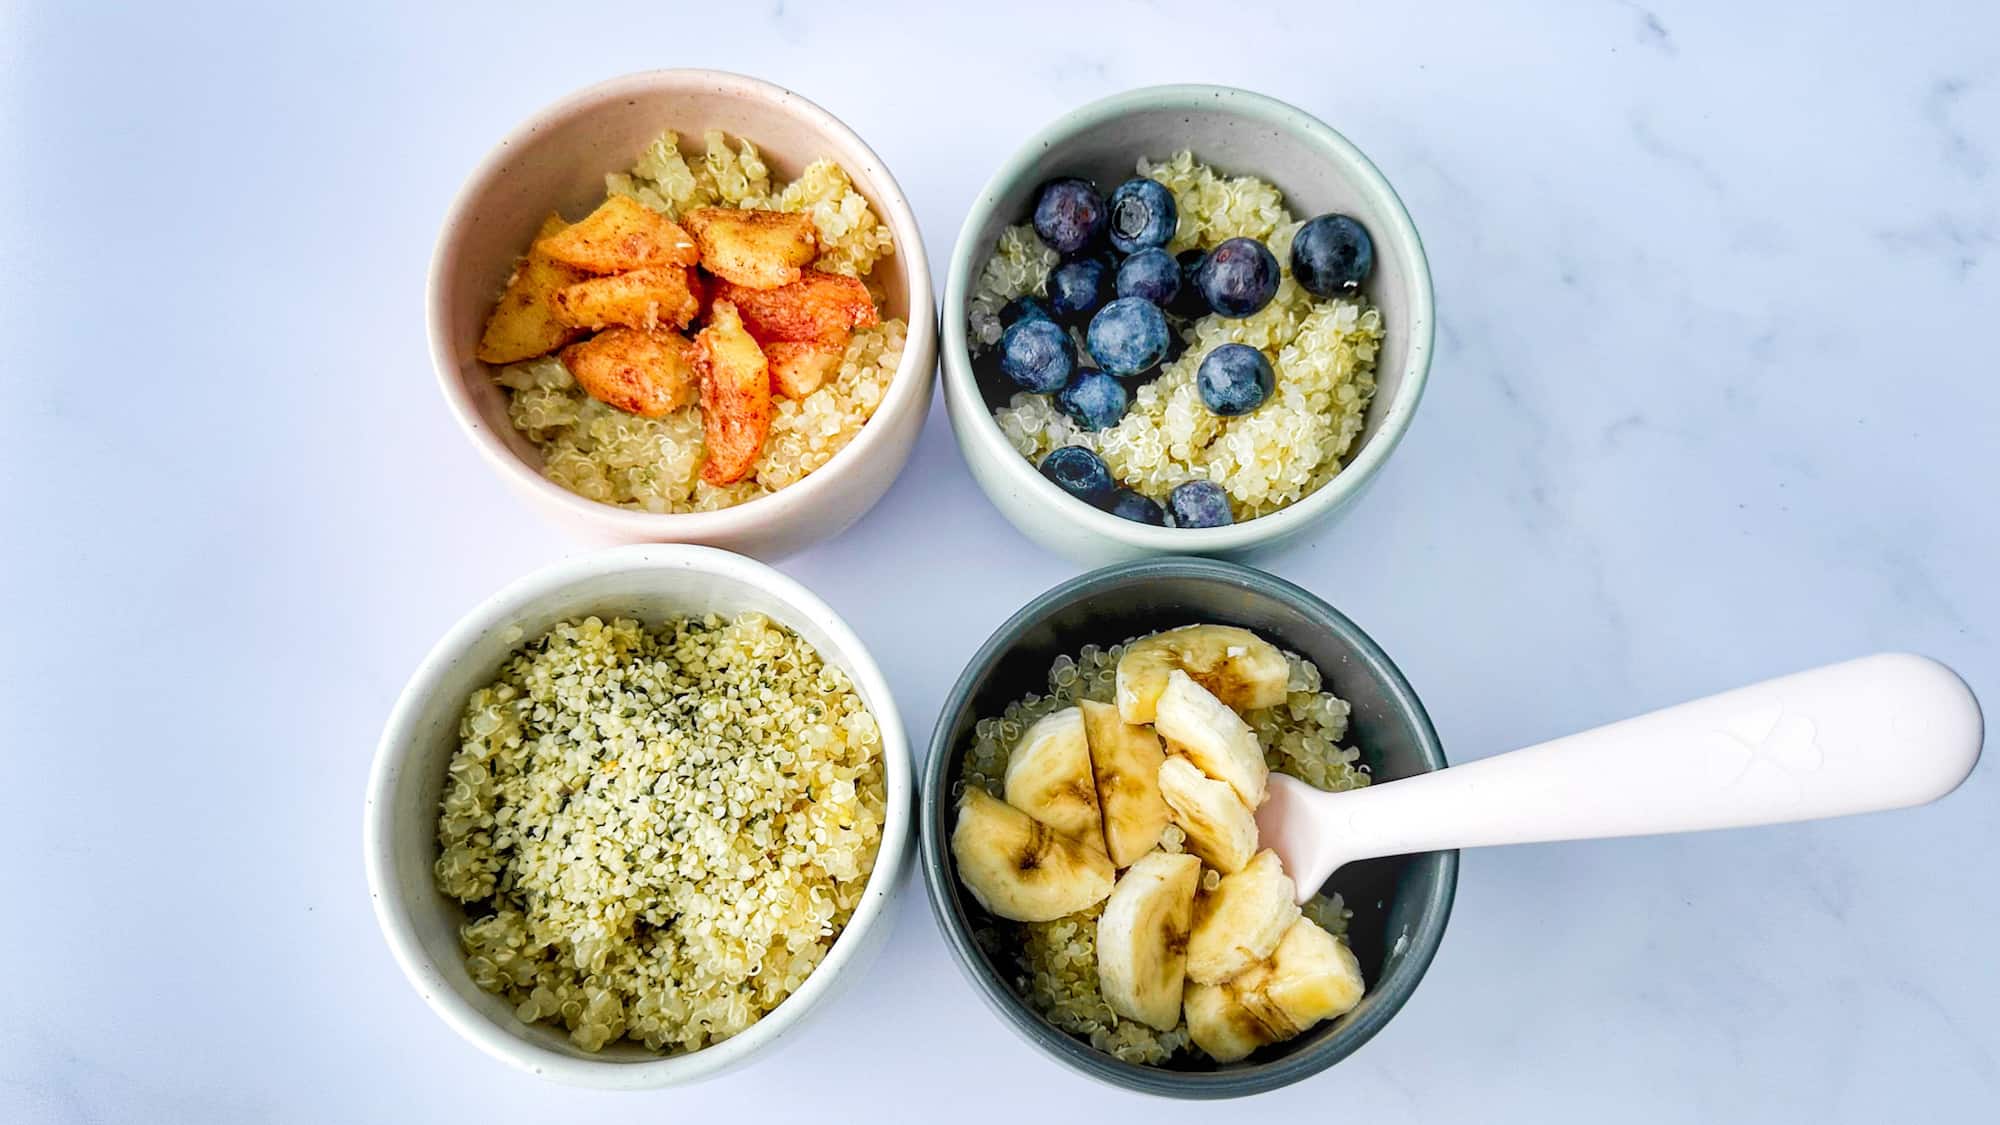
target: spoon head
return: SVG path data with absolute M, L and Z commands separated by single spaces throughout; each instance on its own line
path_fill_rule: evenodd
M 1331 797 L 1290 776 L 1274 773 L 1268 777 L 1266 800 L 1255 813 L 1260 847 L 1275 851 L 1295 885 L 1295 894 L 1300 903 L 1311 897 L 1340 864 L 1330 829 L 1332 821 L 1322 810 L 1322 803 Z

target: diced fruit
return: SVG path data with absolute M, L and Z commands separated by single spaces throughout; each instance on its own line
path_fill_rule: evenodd
M 1004 919 L 1027 922 L 1049 921 L 1087 908 L 1106 898 L 1114 887 L 1115 872 L 1107 855 L 1067 837 L 976 787 L 966 789 L 950 844 L 958 875 L 976 901 L 989 912 Z
M 1270 958 L 1231 981 L 1241 1001 L 1269 1026 L 1286 1031 L 1286 1038 L 1300 1033 L 1322 1020 L 1338 1016 L 1356 1007 L 1366 990 L 1357 959 L 1343 942 L 1303 916 L 1291 924 Z
M 1168 510 L 1175 527 L 1194 528 L 1227 526 L 1234 521 L 1228 497 L 1221 487 L 1209 481 L 1197 480 L 1178 485 L 1169 494 Z
M 1159 790 L 1170 811 L 1171 820 L 1185 833 L 1185 848 L 1222 873 L 1231 874 L 1241 870 L 1257 852 L 1257 831 L 1253 812 L 1244 805 L 1227 783 L 1209 778 L 1184 757 L 1167 757 L 1158 774 Z
M 1123 718 L 1128 723 L 1153 723 L 1159 698 L 1167 689 L 1170 673 L 1179 669 L 1230 708 L 1242 712 L 1274 706 L 1286 701 L 1290 672 L 1289 663 L 1280 650 L 1248 629 L 1216 624 L 1197 624 L 1166 630 L 1138 639 L 1125 647 L 1116 670 L 1117 701 Z
M 697 379 L 691 363 L 691 342 L 676 332 L 639 330 L 617 326 L 564 349 L 560 360 L 578 384 L 592 397 L 618 409 L 643 417 L 660 418 L 695 402 Z
M 1228 984 L 1202 985 L 1189 983 L 1184 992 L 1184 1017 L 1193 1043 L 1215 1061 L 1224 1064 L 1240 1061 L 1262 1046 L 1280 1041 L 1276 1032 L 1266 1026 L 1242 1003 Z
M 1234 710 L 1178 668 L 1168 672 L 1168 683 L 1156 701 L 1154 728 L 1172 751 L 1182 753 L 1206 775 L 1228 783 L 1245 805 L 1254 811 L 1265 797 L 1268 768 L 1254 732 Z
M 1067 332 L 1050 318 L 1028 317 L 1018 321 L 1003 333 L 1000 344 L 1000 366 L 1003 373 L 1018 386 L 1035 393 L 1052 393 L 1058 390 L 1071 378 L 1076 366 L 1074 346 Z
M 842 332 L 814 342 L 774 341 L 762 346 L 771 373 L 773 393 L 796 400 L 802 399 L 817 389 L 838 372 L 850 340 L 850 334 Z
M 1212 349 L 1202 359 L 1197 372 L 1197 388 L 1203 403 L 1215 414 L 1226 417 L 1240 416 L 1254 410 L 1268 399 L 1275 388 L 1275 375 L 1270 363 L 1261 350 L 1241 343 L 1225 343 Z
M 1155 852 L 1142 857 L 1119 879 L 1107 900 L 1098 922 L 1096 944 L 1099 985 L 1104 1000 L 1114 1013 L 1164 1031 L 1172 1030 L 1180 1021 L 1185 975 L 1186 952 L 1201 864 L 1194 856 Z
M 1096 431 L 1114 427 L 1125 416 L 1129 403 L 1129 393 L 1121 382 L 1097 369 L 1085 368 L 1076 372 L 1055 397 L 1055 405 L 1085 430 Z
M 1046 306 L 1039 298 L 1024 295 L 1011 300 L 1002 307 L 998 315 L 1003 330 L 1025 319 L 1037 318 L 1044 319 L 1054 319 Z
M 749 476 L 762 450 L 773 416 L 771 381 L 766 360 L 756 341 L 748 334 L 733 303 L 720 299 L 712 306 L 709 324 L 696 336 L 695 367 L 700 379 L 700 395 L 706 457 L 700 473 L 703 480 L 712 485 L 726 485 Z
M 1066 835 L 1100 851 L 1106 851 L 1102 826 L 1102 819 L 1083 714 L 1077 707 L 1058 710 L 1030 726 L 1013 750 L 1005 773 L 1004 792 L 1007 803 Z
M 614 194 L 587 217 L 563 230 L 539 240 L 537 244 L 549 257 L 593 274 L 615 274 L 652 267 L 683 267 L 696 265 L 701 256 L 696 244 L 686 231 L 665 216 L 628 197 Z
M 1372 270 L 1372 239 L 1360 223 L 1345 215 L 1325 214 L 1308 221 L 1296 232 L 1291 250 L 1292 274 L 1301 286 L 1314 295 L 1328 298 L 1356 293 Z
M 1124 723 L 1114 705 L 1086 700 L 1077 704 L 1083 715 L 1096 791 L 1102 814 L 1103 837 L 1114 866 L 1123 868 L 1131 865 L 1157 845 L 1169 820 L 1169 810 L 1159 787 L 1160 766 L 1165 759 L 1158 737 L 1150 727 Z
M 1365 990 L 1357 960 L 1345 944 L 1303 917 L 1292 924 L 1270 958 L 1222 984 L 1188 985 L 1183 1008 L 1192 1040 L 1218 1062 L 1236 1062 L 1261 1046 L 1293 1038 L 1323 1020 L 1343 1014 L 1358 1004 Z
M 616 325 L 651 330 L 662 326 L 685 327 L 699 311 L 699 304 L 690 287 L 691 270 L 678 265 L 638 269 L 606 277 L 593 278 L 559 289 L 552 300 L 558 320 L 578 328 L 597 329 Z
M 508 364 L 547 354 L 578 337 L 582 330 L 558 320 L 553 305 L 553 293 L 590 276 L 584 271 L 552 259 L 538 244 L 533 244 L 510 278 L 502 295 L 489 316 L 476 352 L 478 360 L 493 364 Z M 552 214 L 545 219 L 537 235 L 538 241 L 560 232 L 568 225 L 559 215 Z
M 1129 488 L 1121 487 L 1115 491 L 1106 509 L 1113 514 L 1132 521 L 1153 526 L 1164 526 L 1166 522 L 1165 511 L 1159 504 L 1148 497 Z
M 1181 270 L 1174 258 L 1162 249 L 1156 247 L 1139 251 L 1126 258 L 1119 266 L 1115 281 L 1116 296 L 1140 298 L 1165 309 L 1174 303 L 1181 289 Z
M 683 218 L 699 246 L 701 265 L 715 275 L 736 284 L 765 290 L 799 281 L 802 268 L 812 262 L 817 252 L 816 229 L 811 216 L 803 213 L 730 208 L 704 208 L 687 212 Z
M 1188 979 L 1201 985 L 1224 982 L 1270 956 L 1301 912 L 1294 899 L 1294 883 L 1284 872 L 1275 851 L 1262 851 L 1239 871 L 1223 876 L 1214 889 L 1196 898 L 1186 969 Z
M 1121 253 L 1132 254 L 1150 248 L 1164 247 L 1173 237 L 1178 224 L 1178 210 L 1173 194 L 1165 185 L 1149 178 L 1135 178 L 1125 182 L 1115 189 L 1109 201 L 1108 236 L 1113 247 Z
M 1040 462 L 1039 471 L 1070 495 L 1094 506 L 1107 501 L 1116 485 L 1108 467 L 1095 453 L 1081 446 L 1063 446 L 1053 450 Z
M 1262 242 L 1248 238 L 1232 238 L 1220 244 L 1211 252 L 1198 270 L 1197 281 L 1206 302 L 1214 312 L 1226 317 L 1239 318 L 1248 316 L 1262 309 L 1275 296 L 1280 280 L 1279 266 L 1275 258 Z
M 1137 297 L 1123 297 L 1106 304 L 1091 320 L 1086 335 L 1088 349 L 1102 369 L 1114 375 L 1126 376 L 1135 375 L 1158 364 L 1168 351 L 1169 331 L 1164 316 L 1158 306 Z
M 1045 183 L 1039 190 L 1031 224 L 1045 244 L 1065 256 L 1077 254 L 1093 245 L 1102 236 L 1106 223 L 1106 205 L 1101 195 L 1089 181 L 1076 178 L 1060 178 Z
M 734 303 L 749 333 L 759 341 L 815 341 L 836 333 L 879 324 L 879 315 L 865 286 L 859 279 L 807 269 L 796 282 L 768 289 L 755 289 L 717 278 L 713 295 L 714 300 Z
M 1113 269 L 1104 259 L 1096 257 L 1084 257 L 1060 263 L 1049 275 L 1046 285 L 1049 310 L 1056 319 L 1079 322 L 1086 320 L 1111 298 L 1113 283 Z

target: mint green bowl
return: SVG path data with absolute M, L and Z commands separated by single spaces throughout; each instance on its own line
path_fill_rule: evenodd
M 974 202 L 953 251 L 942 310 L 945 403 L 959 447 L 975 479 L 997 508 L 1030 539 L 1087 565 L 1167 554 L 1244 555 L 1295 538 L 1348 505 L 1386 462 L 1410 424 L 1428 376 L 1434 333 L 1433 293 L 1427 262 L 1417 231 L 1393 188 L 1368 158 L 1341 134 L 1300 109 L 1248 91 L 1216 86 L 1178 85 L 1138 89 L 1082 106 L 1037 133 L 1004 163 Z M 1275 184 L 1299 219 L 1331 211 L 1352 215 L 1367 227 L 1374 242 L 1375 270 L 1364 290 L 1383 313 L 1386 332 L 1377 367 L 1377 389 L 1358 448 L 1331 482 L 1283 510 L 1236 525 L 1209 529 L 1161 528 L 1125 520 L 1068 497 L 1011 447 L 991 416 L 1014 389 L 975 372 L 968 345 L 965 312 L 979 274 L 1002 229 L 1027 220 L 1037 186 L 1055 176 L 1079 174 L 1108 189 L 1132 175 L 1139 156 L 1164 157 L 1183 149 L 1227 173 L 1254 175 Z

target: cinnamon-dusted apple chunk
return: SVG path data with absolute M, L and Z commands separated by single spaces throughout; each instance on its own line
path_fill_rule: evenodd
M 704 208 L 687 212 L 683 217 L 699 246 L 701 266 L 722 279 L 750 288 L 767 289 L 799 281 L 802 268 L 812 262 L 817 252 L 816 228 L 810 216 L 805 213 L 725 208 Z
M 876 307 L 864 284 L 858 279 L 806 269 L 798 281 L 772 289 L 753 289 L 721 279 L 717 282 L 714 300 L 734 303 L 748 331 L 760 341 L 814 341 L 835 333 L 879 324 Z
M 733 483 L 749 475 L 761 452 L 770 428 L 773 410 L 770 378 L 767 362 L 755 339 L 746 331 L 735 304 L 719 299 L 711 308 L 709 323 L 697 336 L 694 354 L 699 383 L 706 457 L 700 475 L 705 482 L 718 486 Z
M 613 195 L 583 219 L 561 231 L 538 240 L 537 246 L 552 259 L 595 274 L 611 274 L 658 266 L 693 266 L 701 259 L 698 246 L 685 230 L 663 215 L 628 197 Z
M 773 341 L 763 346 L 770 370 L 774 393 L 796 400 L 802 399 L 817 389 L 838 372 L 851 338 L 851 333 L 842 332 L 814 341 Z
M 550 258 L 536 243 L 517 266 L 485 326 L 477 350 L 477 358 L 487 363 L 506 364 L 544 355 L 575 339 L 580 330 L 557 319 L 551 298 L 557 290 L 585 279 L 588 273 Z M 537 231 L 540 239 L 563 231 L 568 225 L 558 214 L 550 214 Z
M 692 362 L 692 342 L 677 333 L 616 327 L 566 348 L 560 357 L 564 366 L 587 393 L 610 406 L 642 417 L 661 418 L 695 402 L 697 380 Z
M 680 266 L 666 266 L 634 270 L 607 277 L 594 278 L 559 289 L 552 298 L 558 321 L 587 330 L 618 326 L 652 330 L 663 326 L 684 327 L 699 313 L 699 303 L 690 287 L 691 270 Z

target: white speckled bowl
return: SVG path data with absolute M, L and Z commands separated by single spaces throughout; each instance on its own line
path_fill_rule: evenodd
M 1137 89 L 1078 108 L 1036 134 L 1002 166 L 975 201 L 953 252 L 941 315 L 945 401 L 960 449 L 979 485 L 1007 518 L 1037 543 L 1079 561 L 1094 564 L 1165 554 L 1244 554 L 1294 538 L 1352 501 L 1386 461 L 1410 423 L 1428 375 L 1434 330 L 1433 296 L 1427 262 L 1415 227 L 1389 182 L 1351 142 L 1304 111 L 1258 94 L 1226 87 L 1179 85 Z M 991 414 L 1015 390 L 1002 379 L 981 383 L 967 346 L 966 309 L 981 269 L 1003 228 L 1027 220 L 1038 185 L 1057 175 L 1093 178 L 1105 191 L 1132 175 L 1139 156 L 1164 157 L 1185 148 L 1224 171 L 1258 176 L 1280 187 L 1293 214 L 1303 218 L 1335 210 L 1365 224 L 1374 241 L 1375 269 L 1365 291 L 1385 315 L 1386 337 L 1377 370 L 1378 386 L 1358 449 L 1333 481 L 1286 509 L 1245 523 L 1214 529 L 1159 528 L 1125 520 L 1071 498 L 1047 480 L 1008 444 Z
M 365 865 L 375 914 L 393 957 L 427 1004 L 459 1034 L 490 1055 L 525 1071 L 563 1083 L 611 1089 L 655 1088 L 704 1079 L 766 1051 L 845 983 L 854 979 L 887 937 L 892 915 L 887 910 L 912 851 L 913 782 L 910 752 L 894 699 L 870 654 L 839 616 L 805 588 L 762 563 L 717 549 L 679 545 L 639 545 L 606 550 L 545 567 L 504 588 L 468 613 L 430 652 L 404 689 L 381 736 L 368 786 L 363 828 Z M 561 1031 L 516 1020 L 511 1004 L 472 983 L 457 937 L 466 909 L 437 890 L 433 881 L 439 801 L 465 702 L 523 642 L 567 617 L 624 613 L 655 624 L 671 616 L 712 612 L 724 615 L 757 611 L 795 630 L 851 679 L 881 728 L 888 809 L 877 860 L 858 908 L 821 963 L 798 990 L 745 1032 L 693 1053 L 664 1057 L 623 1041 L 593 1055 L 576 1048 Z
M 445 400 L 468 437 L 499 474 L 536 509 L 579 536 L 594 542 L 700 542 L 773 559 L 845 530 L 880 499 L 907 460 L 930 405 L 936 356 L 936 317 L 927 258 L 916 218 L 890 171 L 860 137 L 829 113 L 797 94 L 757 79 L 718 71 L 685 69 L 634 73 L 589 87 L 537 112 L 501 142 L 470 176 L 450 210 L 434 252 L 427 301 L 432 358 Z M 577 218 L 603 199 L 605 173 L 624 171 L 653 139 L 668 128 L 695 140 L 709 127 L 755 142 L 776 179 L 789 180 L 819 157 L 838 161 L 892 232 L 897 250 L 872 276 L 885 292 L 884 316 L 905 318 L 910 329 L 901 364 L 876 412 L 860 433 L 825 465 L 787 489 L 712 513 L 656 514 L 604 504 L 576 495 L 542 476 L 540 454 L 508 420 L 506 395 L 474 354 L 482 325 L 514 264 L 551 208 Z

